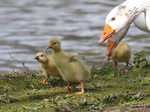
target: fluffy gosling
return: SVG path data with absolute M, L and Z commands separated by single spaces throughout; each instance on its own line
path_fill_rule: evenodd
M 106 63 L 110 60 L 112 60 L 114 65 L 114 68 L 117 69 L 117 63 L 120 62 L 126 62 L 126 66 L 128 66 L 129 63 L 130 65 L 129 61 L 131 57 L 131 48 L 130 47 L 126 42 L 122 41 L 117 45 L 116 49 L 115 47 L 114 49 L 110 55 L 106 55 L 105 62 L 103 63 Z M 108 50 L 111 45 L 109 45 L 111 42 L 111 40 L 108 40 L 107 49 Z
M 49 54 L 48 56 L 45 52 L 41 52 L 37 53 L 37 55 L 33 58 L 35 59 L 40 63 L 42 68 L 43 68 L 46 75 L 47 75 L 45 79 L 39 83 L 46 84 L 50 84 L 46 81 L 48 80 L 50 76 L 59 77 L 60 78 L 60 82 L 58 86 L 59 88 L 62 84 L 62 78 L 57 68 L 56 67 L 52 58 L 52 55 Z
M 90 69 L 80 60 L 75 56 L 71 56 L 67 54 L 65 54 L 61 48 L 61 43 L 59 39 L 57 38 L 52 38 L 50 41 L 50 45 L 47 47 L 53 50 L 54 51 L 53 58 L 57 67 L 61 74 L 63 79 L 68 82 L 68 87 L 67 85 L 66 93 L 69 93 L 69 90 L 71 82 L 80 82 L 80 83 L 82 87 L 81 91 L 76 93 L 77 94 L 81 94 L 85 93 L 84 84 L 84 79 L 88 77 L 90 73 Z

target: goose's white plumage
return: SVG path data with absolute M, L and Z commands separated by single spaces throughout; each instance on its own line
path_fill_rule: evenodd
M 148 32 L 150 32 L 150 0 L 127 0 L 113 9 L 112 9 L 108 15 L 107 14 L 106 20 L 106 24 L 104 28 L 104 30 L 101 37 L 99 41 L 99 43 L 103 43 L 106 39 L 110 38 L 114 43 L 113 45 L 112 43 L 112 49 L 107 53 L 111 53 L 113 48 L 123 39 L 127 32 L 129 28 L 131 23 L 134 22 L 135 26 L 136 26 L 141 30 Z
M 142 13 L 133 21 L 136 27 L 143 31 L 148 32 L 150 32 L 148 29 L 148 25 L 147 27 L 148 23 L 147 25 L 148 22 L 146 22 L 146 18 L 145 13 Z

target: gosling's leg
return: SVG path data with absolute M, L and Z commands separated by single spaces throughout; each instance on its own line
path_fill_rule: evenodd
M 58 85 L 58 86 L 55 87 L 58 88 L 62 86 L 62 81 L 63 83 L 62 77 L 60 77 L 60 81 Z
M 126 62 L 126 66 L 124 67 L 128 67 L 129 66 L 129 62 L 127 60 Z
M 62 86 L 62 81 L 63 83 L 62 77 L 60 77 L 60 81 L 59 86 Z
M 68 82 L 67 88 L 65 92 L 65 93 L 69 93 L 70 86 L 71 82 L 69 80 Z
M 39 83 L 46 84 L 50 84 L 46 81 L 48 80 L 50 76 L 47 76 L 44 80 L 39 82 Z
M 84 86 L 84 81 L 82 80 L 80 81 L 81 87 L 82 87 L 81 92 L 74 93 L 77 94 L 81 94 L 85 93 Z
M 128 62 L 130 61 L 126 61 L 126 67 L 130 66 L 132 69 L 133 67 L 131 63 Z
M 114 62 L 114 69 L 117 70 L 117 62 Z

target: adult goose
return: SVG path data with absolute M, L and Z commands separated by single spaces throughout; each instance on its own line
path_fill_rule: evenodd
M 135 26 L 136 26 L 141 30 L 148 32 L 150 32 L 150 0 L 127 0 L 113 9 L 109 13 L 106 18 L 104 30 L 101 37 L 99 41 L 99 43 L 103 43 L 106 39 L 110 38 L 112 41 L 112 43 L 110 43 L 111 49 L 110 48 L 108 52 L 107 50 L 108 56 L 122 39 L 123 39 L 127 32 L 129 28 L 131 23 L 134 22 Z

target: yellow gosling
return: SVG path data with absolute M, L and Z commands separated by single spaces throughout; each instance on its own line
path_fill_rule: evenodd
M 46 84 L 50 84 L 46 81 L 48 80 L 50 76 L 59 77 L 60 78 L 60 82 L 58 86 L 59 88 L 62 84 L 62 78 L 58 70 L 55 65 L 54 61 L 52 57 L 53 56 L 49 54 L 48 56 L 45 52 L 40 52 L 38 53 L 37 54 L 34 58 L 35 59 L 40 63 L 42 68 L 43 68 L 44 71 L 47 76 L 46 77 L 43 81 L 42 81 L 38 83 Z
M 68 87 L 67 85 L 66 93 L 69 93 L 69 90 L 71 82 L 80 82 L 80 83 L 82 87 L 81 91 L 76 93 L 77 94 L 81 94 L 85 93 L 84 84 L 84 79 L 88 77 L 90 73 L 90 69 L 80 60 L 75 56 L 74 57 L 74 53 L 73 55 L 67 54 L 65 54 L 61 48 L 61 44 L 60 39 L 56 38 L 52 38 L 50 41 L 50 45 L 47 47 L 53 50 L 54 51 L 53 58 L 57 67 L 61 74 L 63 79 L 68 82 Z
M 117 69 L 117 63 L 120 62 L 126 62 L 127 65 L 125 66 L 128 66 L 130 58 L 131 58 L 131 48 L 130 47 L 126 42 L 122 41 L 117 45 L 116 49 L 115 47 L 114 49 L 110 55 L 106 55 L 105 61 L 108 62 L 110 60 L 112 60 L 114 64 L 114 68 Z M 108 40 L 107 49 L 108 50 L 111 45 L 110 46 L 111 40 Z

